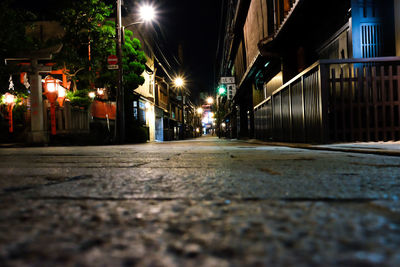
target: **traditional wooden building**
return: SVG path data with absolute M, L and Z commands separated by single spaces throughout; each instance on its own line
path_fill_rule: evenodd
M 400 0 L 353 0 L 333 1 L 301 0 L 234 0 L 226 1 L 223 18 L 226 22 L 220 45 L 220 76 L 235 76 L 237 89 L 227 121 L 235 126 L 229 128 L 238 130 L 232 135 L 242 137 L 254 137 L 260 139 L 299 142 L 320 142 L 386 140 L 400 140 L 400 34 L 399 10 Z

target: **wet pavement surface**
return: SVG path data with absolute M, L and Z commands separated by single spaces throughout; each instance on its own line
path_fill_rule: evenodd
M 263 145 L 205 137 L 186 141 L 119 146 L 85 147 L 8 148 L 0 149 L 0 266 L 400 266 L 400 157 L 303 149 Z

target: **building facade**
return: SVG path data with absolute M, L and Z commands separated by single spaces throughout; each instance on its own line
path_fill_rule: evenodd
M 400 91 L 399 68 L 400 60 L 399 56 L 400 28 L 398 13 L 400 0 L 381 1 L 371 0 L 324 1 L 308 0 L 227 0 L 222 18 L 225 24 L 219 47 L 219 77 L 230 76 L 235 77 L 237 91 L 230 104 L 225 120 L 230 126 L 232 136 L 295 142 L 318 142 L 392 140 L 400 139 L 399 101 Z

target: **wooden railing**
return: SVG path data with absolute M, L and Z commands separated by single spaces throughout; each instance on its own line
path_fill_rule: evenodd
M 320 60 L 275 91 L 272 95 L 254 108 L 255 126 L 255 134 L 257 139 L 296 142 L 310 142 L 321 143 L 343 141 L 361 141 L 400 140 L 400 58 L 396 57 L 386 58 L 330 60 Z

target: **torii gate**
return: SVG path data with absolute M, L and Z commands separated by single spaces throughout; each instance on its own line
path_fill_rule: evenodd
M 22 72 L 28 72 L 29 76 L 30 87 L 31 95 L 30 93 L 31 113 L 31 130 L 28 137 L 28 142 L 32 143 L 41 144 L 49 143 L 49 136 L 47 131 L 44 127 L 43 106 L 42 81 L 41 73 L 57 73 L 60 71 L 52 71 L 52 67 L 43 64 L 43 62 L 52 63 L 53 55 L 61 50 L 62 45 L 57 46 L 31 53 L 28 55 L 22 55 L 12 58 L 6 58 L 6 64 L 13 63 L 11 64 L 26 63 L 22 67 Z

